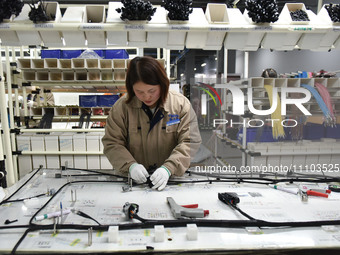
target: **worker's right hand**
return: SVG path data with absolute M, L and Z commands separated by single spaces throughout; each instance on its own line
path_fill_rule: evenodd
M 147 177 L 149 177 L 149 175 L 147 171 L 143 165 L 142 164 L 134 163 L 130 166 L 129 171 L 130 175 L 132 179 L 138 183 L 144 183 L 147 181 Z

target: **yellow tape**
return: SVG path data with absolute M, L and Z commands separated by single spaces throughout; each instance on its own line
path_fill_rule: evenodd
M 277 93 L 277 107 L 275 111 L 271 114 L 271 118 L 274 119 L 279 120 L 273 122 L 272 133 L 274 139 L 278 139 L 280 137 L 285 137 L 285 132 L 283 127 L 281 124 L 282 120 L 281 109 L 281 104 L 279 95 Z M 270 106 L 272 106 L 273 98 L 273 86 L 269 85 L 264 85 L 265 90 L 266 89 L 269 98 L 270 104 Z
M 78 239 L 75 239 L 70 245 L 70 246 L 74 246 L 80 242 L 82 240 Z
M 52 235 L 50 236 L 55 237 L 59 234 L 59 231 L 54 232 L 56 233 L 52 233 Z
M 144 235 L 146 236 L 150 236 L 150 230 L 146 229 L 145 231 L 144 229 Z

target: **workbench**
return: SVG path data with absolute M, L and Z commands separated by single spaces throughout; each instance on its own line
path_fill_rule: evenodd
M 175 185 L 168 185 L 162 192 L 151 189 L 146 185 L 133 186 L 123 192 L 127 180 L 106 175 L 99 175 L 79 170 L 40 169 L 31 173 L 10 188 L 4 190 L 7 197 L 21 187 L 10 199 L 12 200 L 40 195 L 39 197 L 16 202 L 4 203 L 0 206 L 0 253 L 10 253 L 17 244 L 15 253 L 43 254 L 48 253 L 84 253 L 157 252 L 224 252 L 246 252 L 250 250 L 261 253 L 274 251 L 278 254 L 282 251 L 293 251 L 327 249 L 333 251 L 340 248 L 340 193 L 332 192 L 328 198 L 309 196 L 307 201 L 303 202 L 300 196 L 271 188 L 267 185 L 237 181 L 226 182 L 212 181 L 215 179 L 191 174 L 174 180 L 186 182 Z M 190 240 L 188 232 L 195 222 L 194 220 L 178 220 L 180 226 L 171 226 L 167 220 L 174 220 L 166 197 L 172 197 L 178 205 L 198 204 L 199 208 L 209 211 L 209 215 L 199 220 L 194 238 Z M 271 227 L 251 225 L 240 226 L 235 223 L 250 221 L 236 210 L 218 199 L 218 193 L 235 192 L 241 201 L 236 205 L 253 218 L 270 222 L 297 222 L 318 221 L 317 226 L 290 227 L 286 226 Z M 154 224 L 144 225 L 137 219 L 128 219 L 122 209 L 126 202 L 139 204 L 138 216 L 145 219 L 156 220 Z M 101 227 L 94 221 L 71 212 L 60 217 L 35 221 L 34 216 L 60 211 L 61 205 L 63 210 L 75 209 L 85 213 L 99 222 Z M 118 226 L 120 231 L 115 232 L 116 241 L 109 242 L 108 226 Z M 298 187 L 296 183 L 280 183 L 293 190 Z M 219 227 L 207 224 L 209 220 L 216 222 L 223 220 Z M 326 183 L 309 184 L 324 189 Z M 3 224 L 7 220 L 16 222 Z M 30 230 L 26 232 L 31 221 Z M 17 243 L 24 234 L 22 241 Z

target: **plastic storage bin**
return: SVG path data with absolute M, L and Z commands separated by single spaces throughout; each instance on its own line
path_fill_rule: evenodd
M 264 127 L 262 131 L 261 128 L 247 128 L 247 139 L 246 137 L 247 142 L 273 142 L 278 141 L 274 139 L 272 135 L 272 131 L 271 127 Z M 241 143 L 242 145 L 243 137 L 243 129 L 240 129 L 237 136 L 238 138 L 239 143 Z M 261 131 L 262 133 L 262 134 L 260 133 Z
M 79 106 L 82 107 L 96 107 L 97 105 L 97 96 L 95 95 L 79 95 Z
M 97 98 L 97 106 L 104 107 L 111 107 L 119 98 L 119 96 L 117 95 L 98 95 Z
M 325 137 L 328 138 L 333 138 L 340 139 L 340 126 L 339 124 L 334 127 L 325 127 Z
M 61 54 L 61 58 L 66 59 L 76 58 L 80 56 L 80 54 L 84 51 L 82 50 L 62 50 Z
M 105 59 L 128 59 L 129 57 L 129 55 L 126 50 L 120 49 L 122 50 L 105 50 Z
M 309 140 L 317 140 L 323 138 L 325 133 L 325 128 L 322 124 L 308 123 L 304 126 L 303 137 L 304 139 Z
M 57 59 L 61 58 L 61 52 L 63 51 L 59 50 L 41 50 L 41 57 L 42 59 L 47 58 L 59 58 Z

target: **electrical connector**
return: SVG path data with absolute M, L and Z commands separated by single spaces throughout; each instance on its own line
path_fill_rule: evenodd
M 236 206 L 236 204 L 240 202 L 240 200 L 237 194 L 232 192 L 226 192 L 224 193 L 218 193 L 218 196 L 219 200 L 227 204 L 227 205 L 231 205 Z
M 126 202 L 123 207 L 123 212 L 126 216 L 129 219 L 133 219 L 135 214 L 137 214 L 139 210 L 139 206 L 138 204 Z

